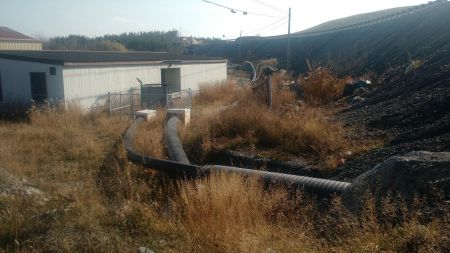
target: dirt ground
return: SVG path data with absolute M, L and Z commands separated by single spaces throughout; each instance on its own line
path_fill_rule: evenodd
M 362 125 L 366 128 L 365 136 L 382 135 L 388 139 L 382 148 L 375 149 L 359 156 L 351 158 L 334 172 L 326 177 L 341 180 L 350 180 L 393 155 L 401 155 L 413 151 L 421 150 L 439 152 L 450 150 L 450 53 L 442 52 L 427 60 L 418 68 L 406 74 L 403 68 L 394 69 L 384 75 L 381 84 L 365 97 L 364 101 L 340 112 L 338 116 L 344 123 L 351 126 Z

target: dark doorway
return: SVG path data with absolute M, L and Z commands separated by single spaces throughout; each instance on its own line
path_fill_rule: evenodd
M 31 97 L 34 101 L 36 103 L 41 104 L 45 102 L 45 101 L 48 97 L 47 92 L 46 73 L 44 72 L 31 72 L 30 75 L 31 93 Z

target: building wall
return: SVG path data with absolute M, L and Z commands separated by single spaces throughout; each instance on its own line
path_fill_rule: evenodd
M 84 109 L 106 106 L 109 91 L 127 90 L 140 85 L 136 79 L 137 77 L 145 84 L 161 84 L 161 69 L 169 68 L 167 64 L 163 65 L 131 66 L 103 67 L 66 67 L 63 69 L 64 83 L 64 90 L 66 103 L 74 102 L 78 104 Z M 199 84 L 204 83 L 208 83 L 226 80 L 227 76 L 227 64 L 225 63 L 209 63 L 172 65 L 171 68 L 180 68 L 181 89 L 186 90 L 190 88 L 192 90 L 198 90 Z M 177 80 L 176 76 L 167 77 L 168 84 L 172 80 Z
M 31 99 L 30 72 L 46 72 L 47 89 L 48 97 L 54 100 L 63 100 L 64 96 L 64 92 L 62 84 L 62 68 L 61 66 L 12 60 L 0 59 L 1 86 L 3 97 L 2 101 L 0 105 L 15 104 L 30 105 Z M 56 71 L 56 75 L 49 75 L 49 67 L 55 67 Z
M 116 67 L 65 67 L 63 71 L 65 97 L 66 103 L 77 103 L 84 109 L 94 108 L 106 105 L 108 92 L 113 91 L 126 90 L 140 85 L 136 78 L 138 78 L 145 84 L 156 84 L 160 83 L 160 66 L 118 66 Z
M 157 84 L 161 83 L 161 69 L 168 68 L 168 64 L 160 65 L 132 66 L 96 67 L 65 67 L 40 63 L 36 63 L 4 59 L 0 59 L 0 72 L 3 98 L 1 104 L 7 104 L 16 103 L 28 105 L 31 101 L 30 72 L 45 72 L 46 76 L 48 97 L 54 101 L 63 100 L 67 103 L 77 103 L 84 109 L 93 108 L 106 105 L 108 92 L 120 90 L 127 90 L 140 85 L 136 79 L 137 77 L 145 84 Z M 181 81 L 181 89 L 198 90 L 200 83 L 211 83 L 225 80 L 227 77 L 226 62 L 223 63 L 215 63 L 181 64 L 170 68 L 180 68 L 179 74 Z M 49 67 L 56 67 L 56 75 L 49 75 Z
M 42 50 L 42 43 L 40 42 L 27 42 L 7 41 L 0 41 L 0 50 L 28 50 L 32 51 L 35 50 Z
M 218 82 L 222 81 L 227 79 L 227 62 L 221 63 L 215 63 L 191 64 L 181 65 L 181 89 L 185 90 L 190 89 L 194 91 L 198 90 L 200 84 L 206 84 Z

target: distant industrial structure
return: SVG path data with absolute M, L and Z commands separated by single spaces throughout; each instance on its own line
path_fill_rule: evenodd
M 0 27 L 0 51 L 5 50 L 42 50 L 42 42 L 33 38 L 18 32 L 6 27 Z
M 32 102 L 41 103 L 50 101 L 67 104 L 76 103 L 83 109 L 88 110 L 106 105 L 111 102 L 111 93 L 118 90 L 130 90 L 135 88 L 155 86 L 164 87 L 163 92 L 178 92 L 184 90 L 198 90 L 200 84 L 218 82 L 227 79 L 227 59 L 177 55 L 166 53 L 142 52 L 54 51 L 47 51 L 0 51 L 0 107 L 6 107 L 13 104 L 28 105 Z

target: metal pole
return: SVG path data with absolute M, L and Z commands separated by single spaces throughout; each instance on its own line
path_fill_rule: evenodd
M 169 108 L 169 96 L 167 86 L 166 84 L 165 88 L 166 106 L 168 110 Z
M 242 30 L 241 30 L 239 39 L 238 54 L 239 60 L 239 64 L 242 60 L 242 50 L 241 52 L 242 48 Z
M 190 87 L 188 90 L 189 106 L 188 104 L 189 108 L 192 108 L 192 92 Z
M 112 115 L 112 107 L 111 96 L 111 92 L 108 92 L 108 105 L 109 115 Z
M 289 8 L 288 25 L 288 29 L 287 46 L 286 64 L 287 71 L 290 71 L 291 68 L 290 63 L 290 49 L 291 51 L 290 44 L 290 35 L 291 17 L 291 8 Z
M 134 115 L 134 88 L 132 88 L 130 93 L 131 93 L 130 101 L 131 109 L 131 114 Z

